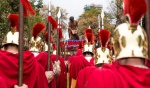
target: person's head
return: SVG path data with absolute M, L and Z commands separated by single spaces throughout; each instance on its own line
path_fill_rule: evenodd
M 42 40 L 40 36 L 38 35 L 45 30 L 46 26 L 44 24 L 37 22 L 39 23 L 36 23 L 33 27 L 32 32 L 32 36 L 30 40 L 30 49 L 29 50 L 33 52 L 40 52 L 42 47 Z
M 74 21 L 74 17 L 72 16 L 68 19 L 72 22 Z
M 141 61 L 142 58 L 144 60 L 148 58 L 148 46 L 147 35 L 142 27 L 138 25 L 139 21 L 142 17 L 147 11 L 147 8 L 145 0 L 139 1 L 141 3 L 137 5 L 135 5 L 134 0 L 126 0 L 126 2 L 124 2 L 124 15 L 128 16 L 129 18 L 129 23 L 123 23 L 117 26 L 114 32 L 113 39 L 113 43 L 115 51 L 115 56 L 117 60 L 122 60 L 126 61 L 127 59 L 130 60 L 129 58 L 131 58 L 131 60 L 135 60 L 135 61 L 131 63 L 133 63 L 135 64 L 137 60 Z
M 4 50 L 5 50 L 9 52 L 16 53 L 18 53 L 19 37 L 19 32 L 17 32 L 18 24 L 18 19 L 19 15 L 17 14 L 10 14 L 8 17 L 10 21 L 10 27 L 11 29 L 10 30 L 4 38 L 3 43 L 3 47 L 2 45 L 3 49 Z
M 85 39 L 86 37 L 85 43 L 83 47 L 83 56 L 84 54 L 85 58 L 88 58 L 89 56 L 89 58 L 92 57 L 93 57 L 94 53 L 93 54 L 94 50 L 94 36 L 91 29 L 86 29 L 85 32 Z

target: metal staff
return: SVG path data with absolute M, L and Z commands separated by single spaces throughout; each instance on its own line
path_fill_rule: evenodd
M 51 37 L 50 39 L 51 31 L 51 24 L 48 20 L 48 69 L 46 70 L 50 71 L 50 51 L 51 43 L 50 45 Z M 51 16 L 50 7 L 50 1 L 49 3 L 49 7 L 48 12 L 49 16 Z
M 104 29 L 104 18 L 105 14 L 104 16 L 104 11 L 103 8 L 101 13 L 102 23 L 102 29 Z
M 18 86 L 22 86 L 23 84 L 23 25 L 24 27 L 23 20 L 24 20 L 23 17 L 24 17 L 23 10 L 23 6 L 21 2 L 21 0 L 19 0 L 19 56 L 18 67 L 19 65 L 18 70 Z
M 100 30 L 100 13 L 98 16 L 98 33 Z
M 59 32 L 60 27 L 61 29 L 60 25 L 61 21 L 60 23 L 61 12 L 60 14 L 60 8 L 59 11 L 57 15 L 58 19 L 58 24 L 57 37 L 57 50 L 56 61 L 58 61 L 58 57 L 60 54 L 60 37 L 59 39 L 60 35 L 59 37 L 60 32 L 59 34 L 60 30 Z

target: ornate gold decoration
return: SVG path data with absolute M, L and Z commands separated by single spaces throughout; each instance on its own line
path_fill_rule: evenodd
M 147 35 L 145 31 L 143 29 L 142 31 L 144 35 L 144 39 L 146 40 L 143 40 L 143 50 L 142 51 L 144 56 L 148 58 L 148 44 L 147 40 L 148 42 L 147 38 L 146 34 Z
M 100 49 L 104 52 L 107 50 L 105 49 L 107 48 L 103 47 Z
M 97 63 L 98 59 L 99 57 L 100 59 L 100 54 L 99 56 L 96 50 L 95 57 L 95 65 Z
M 130 31 L 131 29 L 132 35 L 137 29 L 137 25 L 130 24 L 129 29 Z
M 121 41 L 122 46 L 125 48 L 126 46 L 126 40 L 125 36 L 122 36 Z
M 132 49 L 132 57 L 135 57 L 134 51 Z
M 138 45 L 139 47 L 143 46 L 143 41 L 141 35 L 139 35 L 137 41 L 138 41 Z
M 114 34 L 113 39 L 113 40 L 115 52 L 115 56 L 117 57 L 120 53 L 121 51 L 120 42 L 119 44 L 119 39 L 120 35 L 118 30 L 118 28 Z
M 6 35 L 3 40 L 3 44 L 6 44 L 7 42 L 7 35 Z

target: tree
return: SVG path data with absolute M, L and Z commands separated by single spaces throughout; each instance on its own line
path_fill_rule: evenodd
M 1 0 L 0 7 L 0 20 L 1 18 L 0 23 L 0 37 L 1 35 L 0 40 L 0 46 L 2 43 L 2 41 L 4 37 L 4 35 L 6 35 L 10 28 L 10 23 L 7 17 L 10 13 L 14 13 L 18 14 L 19 8 L 19 0 Z M 25 32 L 24 31 L 25 36 L 23 37 L 27 37 L 29 41 L 29 37 L 32 35 L 28 35 L 32 32 L 31 31 L 33 24 L 35 24 L 37 22 L 44 22 L 44 20 L 39 14 L 39 10 L 42 6 L 43 2 L 42 4 L 42 0 L 38 0 L 37 6 L 36 4 L 35 6 L 34 4 L 37 0 L 30 0 L 31 4 L 36 11 L 37 15 L 35 17 L 25 18 L 24 24 L 24 28 Z
M 98 32 L 98 14 L 102 13 L 100 12 L 102 11 L 95 8 L 92 9 L 88 11 L 86 11 L 79 17 L 78 21 L 79 29 L 79 35 L 81 38 L 84 34 L 84 30 L 88 28 L 90 26 L 93 31 L 94 35 L 96 36 Z M 114 28 L 110 25 L 111 21 L 110 18 L 109 20 L 107 16 L 109 15 L 105 12 L 104 23 L 105 30 L 106 29 L 110 30 Z
M 123 0 L 112 0 L 108 8 L 109 10 L 110 15 L 111 13 L 112 18 L 110 19 L 114 19 L 117 21 L 113 23 L 117 24 L 116 25 L 116 26 L 120 24 L 121 23 L 125 22 L 125 19 L 123 19 Z

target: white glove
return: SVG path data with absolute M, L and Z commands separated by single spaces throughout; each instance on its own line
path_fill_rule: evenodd
M 53 71 L 55 75 L 59 75 L 61 73 L 60 62 L 61 61 L 55 61 L 53 67 Z
M 45 74 L 48 81 L 48 83 L 50 83 L 54 77 L 54 75 L 53 71 L 46 71 Z
M 22 84 L 24 85 L 20 87 L 17 85 L 15 85 L 14 88 L 28 88 L 28 86 L 24 84 Z

